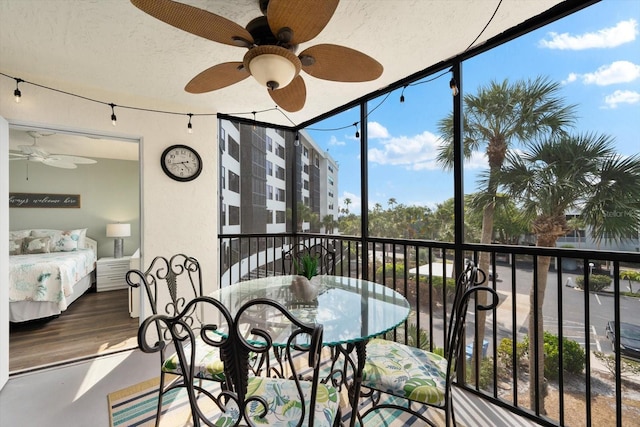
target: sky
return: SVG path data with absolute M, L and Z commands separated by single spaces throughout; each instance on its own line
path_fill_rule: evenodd
M 467 61 L 462 65 L 463 93 L 476 93 L 478 88 L 492 82 L 527 80 L 540 76 L 561 84 L 560 94 L 568 103 L 577 105 L 577 122 L 575 133 L 591 132 L 613 136 L 617 151 L 624 156 L 640 154 L 640 0 L 604 0 L 599 3 Z M 449 85 L 451 73 L 445 72 L 423 78 L 403 90 L 399 89 L 369 103 L 368 145 L 369 207 L 378 204 L 386 210 L 390 199 L 402 204 L 435 207 L 453 195 L 453 175 L 434 162 L 440 142 L 436 123 L 452 110 L 452 97 Z M 316 124 L 307 130 L 319 146 L 328 152 L 339 164 L 339 203 L 345 208 L 345 199 L 350 199 L 349 212 L 361 212 L 360 153 L 359 141 L 355 136 L 359 113 L 356 108 Z M 483 146 L 464 167 L 464 193 L 475 192 L 478 173 L 488 167 Z M 402 94 L 405 102 L 399 102 Z

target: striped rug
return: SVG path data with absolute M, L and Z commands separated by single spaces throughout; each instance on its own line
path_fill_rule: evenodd
M 111 427 L 146 427 L 155 425 L 155 421 L 157 405 L 159 378 L 154 378 L 109 394 L 108 401 Z M 189 405 L 186 392 L 182 390 L 174 390 L 173 392 L 166 394 L 163 400 L 163 406 L 159 426 L 164 427 L 189 427 L 193 425 L 191 421 Z M 410 415 L 399 411 L 381 410 L 369 415 L 364 421 L 365 427 L 397 427 L 414 425 L 418 426 L 425 424 Z M 346 393 L 343 389 L 342 398 L 342 416 L 344 425 L 348 425 L 351 413 L 351 409 L 348 403 Z M 429 414 L 438 424 L 444 426 L 444 421 L 440 411 L 430 409 Z M 202 384 L 211 391 L 216 391 L 218 387 L 217 383 L 210 381 L 206 381 Z M 216 409 L 211 406 L 211 416 L 215 414 Z M 369 402 L 362 400 L 361 404 L 366 406 Z

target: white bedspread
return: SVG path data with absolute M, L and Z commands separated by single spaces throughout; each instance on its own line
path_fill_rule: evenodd
M 66 309 L 68 305 L 66 298 L 73 293 L 73 285 L 93 270 L 96 262 L 96 253 L 90 249 L 80 249 L 72 252 L 55 252 L 51 253 L 9 256 L 9 275 L 10 283 L 9 296 L 10 302 L 23 301 L 44 301 L 57 303 L 61 311 Z

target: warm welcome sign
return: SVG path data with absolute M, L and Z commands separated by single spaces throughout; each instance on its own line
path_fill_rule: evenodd
M 37 193 L 9 193 L 9 207 L 24 208 L 80 208 L 80 195 L 70 194 L 59 194 Z

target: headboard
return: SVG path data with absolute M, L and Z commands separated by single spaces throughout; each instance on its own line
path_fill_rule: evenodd
M 85 237 L 85 248 L 88 249 L 92 249 L 96 255 L 97 257 L 97 241 L 91 238 L 87 237 Z

